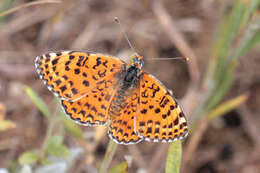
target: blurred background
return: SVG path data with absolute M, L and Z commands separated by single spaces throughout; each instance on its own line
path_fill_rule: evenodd
M 109 138 L 106 134 L 106 127 L 84 127 L 75 124 L 65 117 L 53 95 L 41 81 L 35 71 L 34 60 L 36 56 L 52 51 L 65 50 L 87 50 L 117 56 L 127 61 L 132 52 L 120 29 L 118 24 L 114 22 L 114 17 L 118 16 L 130 40 L 137 52 L 144 57 L 145 63 L 143 70 L 153 74 L 165 84 L 179 101 L 188 119 L 190 131 L 189 136 L 183 142 L 180 172 L 187 173 L 216 173 L 223 172 L 260 173 L 260 119 L 259 115 L 260 99 L 260 52 L 257 45 L 260 39 L 260 17 L 258 11 L 260 0 L 163 0 L 159 1 L 145 0 L 122 1 L 118 0 L 44 0 L 40 1 L 24 0 L 1 0 L 0 5 L 0 165 L 1 171 L 10 172 L 73 172 L 77 173 L 86 172 L 99 172 L 99 167 L 104 163 L 103 158 L 109 142 Z M 119 169 L 123 172 L 164 172 L 170 144 L 142 142 L 135 145 L 118 145 L 108 170 L 115 172 Z M 190 61 L 186 62 L 182 60 L 152 60 L 152 58 L 170 58 L 172 57 L 189 57 Z

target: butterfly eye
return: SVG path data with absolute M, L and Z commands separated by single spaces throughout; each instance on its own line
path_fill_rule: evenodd
M 139 65 L 142 67 L 144 65 L 144 61 L 141 59 L 139 59 Z
M 139 56 L 137 56 L 133 59 L 133 63 L 134 65 L 140 67 L 141 69 L 144 64 L 143 57 Z
M 144 61 L 142 59 L 138 59 L 137 62 L 140 67 L 142 67 L 144 65 Z

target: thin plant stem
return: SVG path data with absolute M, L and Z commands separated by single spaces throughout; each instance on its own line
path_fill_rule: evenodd
M 56 123 L 55 121 L 52 121 L 48 119 L 48 126 L 46 134 L 44 138 L 44 141 L 42 146 L 40 150 L 40 157 L 44 157 L 48 143 L 49 139 L 52 135 L 53 130 Z
M 117 144 L 112 140 L 110 140 L 105 154 L 104 159 L 101 165 L 100 170 L 99 172 L 102 173 L 106 173 L 109 166 L 116 151 L 118 144 Z
M 53 115 L 55 116 L 51 116 L 47 117 L 48 121 L 48 125 L 46 135 L 45 135 L 43 143 L 40 150 L 40 157 L 43 158 L 46 153 L 46 149 L 50 138 L 52 136 L 53 132 L 54 129 L 56 124 L 57 124 L 58 119 L 56 117 L 57 113 L 59 110 L 60 109 L 56 109 L 54 114 Z
M 16 11 L 26 7 L 37 5 L 41 4 L 54 3 L 62 3 L 62 1 L 58 0 L 38 0 L 40 1 L 31 2 L 24 4 L 18 6 L 10 9 L 4 12 L 0 13 L 0 17 L 2 17 L 10 14 Z

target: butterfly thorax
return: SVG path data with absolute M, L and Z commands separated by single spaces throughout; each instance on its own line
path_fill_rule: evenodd
M 137 85 L 138 81 L 139 81 L 139 77 L 140 69 L 135 66 L 130 66 L 126 71 L 123 76 L 124 76 L 122 81 L 121 84 L 122 89 L 127 89 L 132 87 L 136 85 Z
M 136 54 L 135 54 L 131 57 L 133 62 L 132 63 L 125 71 L 123 75 L 122 88 L 127 88 L 132 87 L 136 85 L 140 79 L 141 69 L 144 63 L 143 61 L 143 57 L 140 56 Z

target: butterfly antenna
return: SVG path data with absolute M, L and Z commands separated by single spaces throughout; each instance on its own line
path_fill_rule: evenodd
M 188 57 L 173 57 L 171 58 L 151 58 L 151 60 L 169 60 L 178 59 L 183 60 L 187 62 L 190 60 Z
M 122 32 L 129 45 L 133 52 L 137 53 L 133 46 L 132 45 L 124 30 L 122 25 L 118 17 L 116 17 L 114 18 L 115 22 L 117 22 L 119 24 L 121 32 Z

